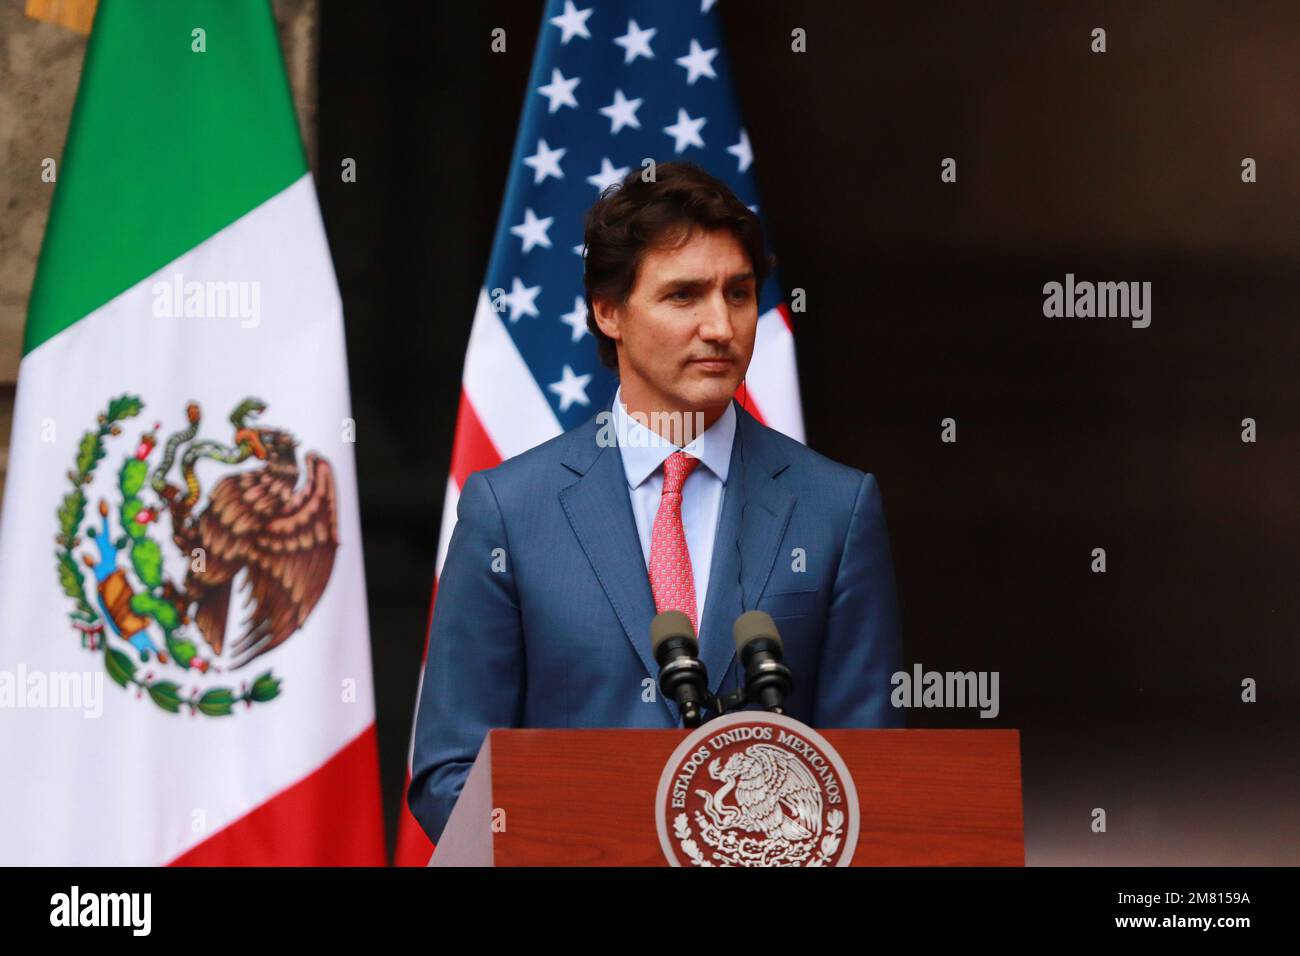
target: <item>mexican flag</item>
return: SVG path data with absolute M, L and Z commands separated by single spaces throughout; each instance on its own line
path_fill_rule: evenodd
M 341 303 L 267 0 L 103 0 L 95 20 L 30 303 L 0 528 L 0 743 L 5 779 L 0 807 L 0 864 L 151 865 L 168 864 L 383 864 L 384 858 L 368 630 Z

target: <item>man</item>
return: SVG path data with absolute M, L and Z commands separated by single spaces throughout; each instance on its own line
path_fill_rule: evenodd
M 744 610 L 768 611 L 779 628 L 795 684 L 785 712 L 815 727 L 902 726 L 889 702 L 890 676 L 898 667 L 899 625 L 893 572 L 878 486 L 872 476 L 834 462 L 760 423 L 733 400 L 752 356 L 758 319 L 757 294 L 771 267 L 758 219 L 722 183 L 691 164 L 659 164 L 655 182 L 643 182 L 638 170 L 599 199 L 587 219 L 585 269 L 589 330 L 621 383 L 610 405 L 585 424 L 466 480 L 437 593 L 416 730 L 409 804 L 432 840 L 437 841 L 486 733 L 493 727 L 681 727 L 676 704 L 659 693 L 650 639 L 650 622 L 657 612 L 680 609 L 695 623 L 713 694 L 736 690 L 741 677 L 730 631 Z

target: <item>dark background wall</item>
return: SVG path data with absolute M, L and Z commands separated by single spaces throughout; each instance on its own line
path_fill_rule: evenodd
M 806 289 L 809 310 L 794 317 L 809 444 L 829 456 L 877 474 L 883 490 L 904 614 L 906 662 L 941 670 L 998 670 L 1003 712 L 990 722 L 969 711 L 911 711 L 910 726 L 1002 726 L 1022 729 L 1029 862 L 1294 862 L 1298 859 L 1300 660 L 1300 384 L 1300 229 L 1300 13 L 1292 2 L 889 4 L 720 3 L 770 229 L 788 286 Z M 376 4 L 324 0 L 321 13 L 319 189 L 347 319 L 389 837 L 396 817 L 437 544 L 464 349 L 491 242 L 543 4 L 532 2 Z M 1070 272 L 1080 279 L 1152 282 L 1152 326 L 1137 330 L 1121 319 L 1045 319 L 1041 286 Z M 489 52 L 489 30 L 506 28 L 509 53 Z M 958 183 L 940 183 L 941 158 L 957 158 Z M 341 158 L 357 159 L 358 182 L 338 181 Z M 807 30 L 808 53 L 790 53 L 791 28 Z M 1094 807 L 1108 809 L 1108 833 L 1089 832 Z M 1259 703 L 1240 702 L 1241 680 L 1259 681 Z M 940 443 L 942 418 L 957 419 L 958 443 Z M 1092 28 L 1106 28 L 1108 52 L 1090 53 Z M 1258 443 L 1240 441 L 1242 418 L 1257 419 Z M 1240 162 L 1256 159 L 1260 181 L 1242 184 Z M 1094 547 L 1106 548 L 1108 572 L 1090 571 Z

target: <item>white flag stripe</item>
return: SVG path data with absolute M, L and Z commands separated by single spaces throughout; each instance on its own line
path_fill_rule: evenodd
M 456 484 L 454 477 L 449 477 L 446 485 L 436 563 L 436 577 L 440 577 L 452 534 L 457 520 L 457 509 L 459 498 L 459 489 Z
M 754 352 L 746 377 L 746 389 L 752 392 L 754 400 L 767 425 L 802 443 L 806 442 L 794 348 L 794 337 L 779 310 L 774 308 L 763 314 L 758 323 Z

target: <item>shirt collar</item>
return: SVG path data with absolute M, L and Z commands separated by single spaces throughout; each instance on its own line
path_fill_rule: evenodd
M 631 488 L 636 488 L 658 469 L 670 454 L 679 448 L 629 415 L 621 401 L 621 384 L 615 394 L 612 405 L 612 419 L 628 483 Z M 724 413 L 708 428 L 680 450 L 698 459 L 725 484 L 728 474 L 732 447 L 737 423 L 734 403 L 729 401 Z

